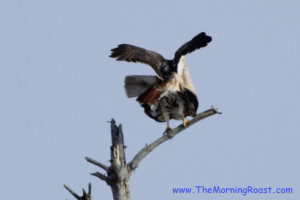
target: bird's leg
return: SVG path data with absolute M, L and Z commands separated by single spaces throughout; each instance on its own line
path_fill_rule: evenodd
M 166 97 L 164 97 L 160 99 L 159 102 L 162 112 L 164 120 L 167 122 L 167 127 L 165 131 L 164 130 L 163 135 L 171 135 L 169 134 L 173 131 L 172 130 L 169 123 L 170 117 L 170 110 L 168 100 Z
M 163 134 L 164 135 L 169 135 L 172 131 L 171 127 L 170 126 L 169 119 L 170 121 L 169 117 L 169 113 L 165 110 L 164 112 L 163 110 L 163 114 L 165 121 L 166 119 L 167 125 L 167 127 Z
M 188 120 L 183 116 L 182 115 L 183 127 L 187 127 L 186 126 L 189 121 L 190 120 Z
M 169 135 L 170 137 L 170 133 L 172 132 L 172 130 L 169 124 L 169 120 L 167 120 L 167 127 L 163 134 L 164 135 Z

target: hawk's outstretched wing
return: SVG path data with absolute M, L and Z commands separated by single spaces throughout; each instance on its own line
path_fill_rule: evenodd
M 125 90 L 128 97 L 137 97 L 137 100 L 144 109 L 145 113 L 150 117 L 160 122 L 167 122 L 167 130 L 163 133 L 168 133 L 171 129 L 169 125 L 169 119 L 183 120 L 183 127 L 187 124 L 186 116 L 195 116 L 197 112 L 198 102 L 194 87 L 191 81 L 187 65 L 185 63 L 185 55 L 205 46 L 213 40 L 203 32 L 184 44 L 176 51 L 173 60 L 168 60 L 166 59 L 158 53 L 135 46 L 127 44 L 121 44 L 117 47 L 111 50 L 111 57 L 119 61 L 138 62 L 149 65 L 153 68 L 157 75 L 158 76 L 127 76 L 125 79 Z
M 206 35 L 206 33 L 202 32 L 196 36 L 191 40 L 183 45 L 175 52 L 175 56 L 174 59 L 175 63 L 179 63 L 178 62 L 180 58 L 180 57 L 192 52 L 202 47 L 208 46 L 207 45 L 208 43 L 212 41 L 212 39 L 211 37 Z
M 167 61 L 159 54 L 155 52 L 138 47 L 132 45 L 126 44 L 119 44 L 118 47 L 111 50 L 112 52 L 110 56 L 110 57 L 115 58 L 119 61 L 136 62 L 138 62 L 150 65 L 162 80 L 164 76 L 163 71 L 164 73 L 164 65 L 165 67 Z

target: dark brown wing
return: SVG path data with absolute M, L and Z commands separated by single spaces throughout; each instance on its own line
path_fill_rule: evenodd
M 139 62 L 150 65 L 161 79 L 164 77 L 163 72 L 164 68 L 162 67 L 166 64 L 166 60 L 159 54 L 155 52 L 138 47 L 132 45 L 126 44 L 119 44 L 118 47 L 111 50 L 112 51 L 110 57 L 115 58 L 119 61 L 135 62 Z
M 208 43 L 212 41 L 212 39 L 211 37 L 206 35 L 206 33 L 202 32 L 196 36 L 191 40 L 180 47 L 175 53 L 175 57 L 174 59 L 175 63 L 179 63 L 178 62 L 181 56 L 185 55 L 194 51 L 202 47 L 208 46 L 207 45 Z

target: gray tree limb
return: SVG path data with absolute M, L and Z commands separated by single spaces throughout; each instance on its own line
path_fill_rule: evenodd
M 91 158 L 87 157 L 84 158 L 88 161 L 86 162 L 89 162 L 97 166 L 98 166 L 106 171 L 108 171 L 109 167 Z
M 217 113 L 220 114 L 222 113 L 218 112 L 218 109 L 212 107 L 212 108 L 201 113 L 195 116 L 192 120 L 187 123 L 186 127 L 185 127 L 182 125 L 180 125 L 174 129 L 169 133 L 159 138 L 149 145 L 148 145 L 142 149 L 138 152 L 130 163 L 128 163 L 128 165 L 130 168 L 130 170 L 135 170 L 138 165 L 141 161 L 143 159 L 152 151 L 161 144 L 165 142 L 181 132 L 182 131 L 196 123 L 201 120 L 208 117 L 213 115 Z
M 78 200 L 91 200 L 91 183 L 89 183 L 88 186 L 88 193 L 86 193 L 86 192 L 83 188 L 83 195 L 81 197 L 74 192 L 70 187 L 65 184 L 64 185 L 65 188 Z

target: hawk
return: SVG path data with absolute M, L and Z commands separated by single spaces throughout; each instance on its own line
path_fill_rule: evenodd
M 171 60 L 166 59 L 158 53 L 128 44 L 121 44 L 117 47 L 111 50 L 110 58 L 115 58 L 119 61 L 138 62 L 150 65 L 156 73 L 156 76 L 133 75 L 125 77 L 125 90 L 128 98 L 137 97 L 137 100 L 144 109 L 145 113 L 150 117 L 159 122 L 167 122 L 167 127 L 165 133 L 169 133 L 172 129 L 170 128 L 169 119 L 182 120 L 185 127 L 188 122 L 187 116 L 195 117 L 198 106 L 198 100 L 195 91 L 195 89 L 190 78 L 188 67 L 185 63 L 185 56 L 190 53 L 200 48 L 207 46 L 208 43 L 212 41 L 212 38 L 202 31 L 191 40 L 184 44 L 176 51 L 173 59 Z

